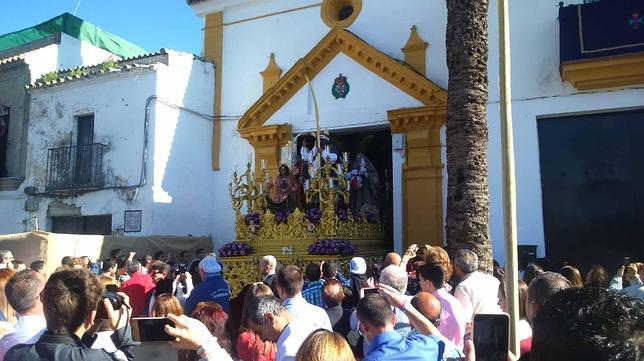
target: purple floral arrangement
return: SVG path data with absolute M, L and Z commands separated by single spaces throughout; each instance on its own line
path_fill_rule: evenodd
M 250 225 L 250 221 L 253 220 L 255 225 L 260 225 L 260 216 L 258 213 L 252 212 L 254 213 L 249 213 L 244 217 L 244 221 L 246 225 Z
M 310 208 L 306 211 L 305 216 L 305 218 L 309 220 L 311 222 L 315 224 L 318 224 L 321 218 L 322 214 L 319 208 Z
M 309 254 L 320 255 L 353 255 L 356 251 L 356 249 L 352 242 L 345 240 L 338 240 L 325 239 L 321 240 L 318 240 L 311 244 L 308 249 Z
M 246 243 L 236 242 L 232 241 L 224 245 L 219 249 L 219 253 L 220 257 L 224 257 L 245 256 L 250 254 L 251 250 L 250 246 Z
M 277 224 L 281 224 L 282 223 L 286 224 L 289 216 L 290 212 L 285 210 L 279 210 L 275 215 L 275 219 Z

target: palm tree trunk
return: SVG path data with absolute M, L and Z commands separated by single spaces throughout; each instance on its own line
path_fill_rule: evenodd
M 479 268 L 490 272 L 492 268 L 492 256 L 489 232 L 489 197 L 487 177 L 487 157 L 488 135 L 486 112 L 488 100 L 488 80 L 487 69 L 488 47 L 488 27 L 487 20 L 489 0 L 446 0 L 447 8 L 446 52 L 449 75 L 446 132 L 447 171 L 448 175 L 446 230 L 448 249 L 451 253 L 463 248 L 471 249 L 479 256 Z

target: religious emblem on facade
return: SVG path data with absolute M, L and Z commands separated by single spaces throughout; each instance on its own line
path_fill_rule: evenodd
M 346 77 L 341 74 L 339 74 L 339 76 L 335 78 L 334 83 L 331 89 L 332 95 L 337 99 L 341 98 L 345 99 L 350 90 L 350 86 L 348 82 Z
M 627 20 L 628 26 L 635 30 L 637 30 L 643 26 L 644 26 L 644 19 L 640 14 L 636 12 L 631 15 Z

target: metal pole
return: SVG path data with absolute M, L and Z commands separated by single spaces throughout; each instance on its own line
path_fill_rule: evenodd
M 313 101 L 315 113 L 316 121 L 316 142 L 317 148 L 316 161 L 316 165 L 319 171 L 321 167 L 321 154 L 322 150 L 321 149 L 320 134 L 319 113 L 317 101 L 314 90 L 310 81 L 306 73 L 304 75 L 311 93 Z
M 516 215 L 516 197 L 513 140 L 511 109 L 511 71 L 509 21 L 507 0 L 498 0 L 499 40 L 499 65 L 500 87 L 500 112 L 502 155 L 503 199 L 503 214 L 504 228 L 506 291 L 507 307 L 510 318 L 510 349 L 518 358 L 519 352 L 518 325 L 519 321 L 518 288 L 518 269 L 517 246 Z

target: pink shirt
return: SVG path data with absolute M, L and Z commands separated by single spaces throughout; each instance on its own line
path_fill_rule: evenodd
M 434 292 L 433 295 L 438 298 L 442 305 L 441 320 L 438 329 L 445 338 L 453 342 L 458 349 L 462 350 L 464 344 L 463 339 L 465 332 L 466 317 L 462 306 L 458 300 L 443 288 Z

